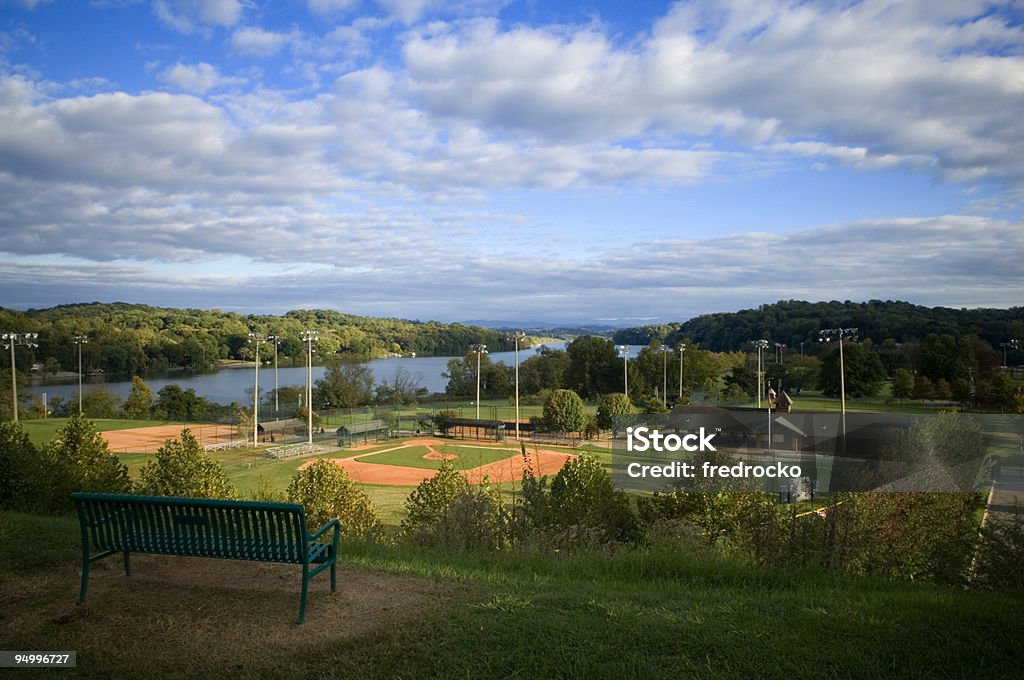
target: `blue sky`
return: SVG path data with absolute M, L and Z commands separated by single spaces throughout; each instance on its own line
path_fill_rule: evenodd
M 0 306 L 22 308 L 95 300 L 275 313 L 318 306 L 359 314 L 428 319 L 675 320 L 786 299 L 903 299 L 928 305 L 1006 307 L 1024 303 L 1024 36 L 1022 3 L 955 0 L 606 2 L 383 0 L 110 0 L 87 2 L 0 0 Z

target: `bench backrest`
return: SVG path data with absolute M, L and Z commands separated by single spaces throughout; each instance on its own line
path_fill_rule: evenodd
M 96 549 L 303 564 L 308 558 L 308 534 L 302 505 L 281 503 L 76 492 L 72 494 L 82 527 L 83 540 Z

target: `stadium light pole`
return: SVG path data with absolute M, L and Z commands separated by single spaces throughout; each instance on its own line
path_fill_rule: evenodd
M 471 346 L 471 351 L 477 355 L 476 378 L 476 419 L 480 420 L 480 386 L 481 382 L 480 377 L 481 355 L 487 353 L 486 345 L 482 344 L 475 344 Z
M 776 353 L 776 363 L 782 365 L 783 363 L 783 351 L 787 345 L 780 343 L 775 343 Z
M 250 331 L 249 336 L 250 342 L 254 343 L 255 349 L 254 399 L 253 435 L 253 447 L 257 447 L 258 437 L 258 407 L 259 403 L 258 376 L 260 362 L 259 353 L 259 346 L 267 340 L 262 334 Z
M 278 364 L 278 348 L 282 338 L 278 335 L 270 335 L 266 339 L 274 344 L 274 357 L 275 379 L 275 418 L 279 416 L 279 387 Z
M 757 369 L 757 378 L 758 382 L 757 389 L 757 408 L 761 409 L 761 401 L 763 389 L 763 378 L 762 361 L 763 351 L 768 348 L 769 344 L 768 340 L 763 339 L 753 341 L 753 344 L 757 351 L 758 368 Z
M 88 337 L 85 335 L 74 335 L 74 342 L 77 346 L 78 352 L 78 384 L 79 388 L 78 393 L 79 411 L 79 415 L 82 415 L 83 411 L 83 391 L 82 378 L 83 374 L 82 359 L 82 345 L 88 343 Z
M 1000 345 L 1003 350 L 1003 367 L 1005 371 L 1008 367 L 1007 356 L 1007 348 L 1014 350 L 1019 349 L 1020 345 L 1020 340 L 1016 339 L 1012 339 L 1008 341 L 1000 343 Z
M 819 335 L 821 342 L 830 342 L 838 339 L 839 345 L 840 376 L 841 410 L 843 434 L 844 453 L 845 451 L 846 421 L 845 398 L 845 374 L 843 348 L 843 338 L 856 339 L 858 332 L 858 328 L 835 328 L 820 331 Z
M 666 409 L 668 408 L 667 393 L 667 355 L 673 351 L 669 347 L 662 345 L 659 349 L 663 355 L 663 398 Z
M 302 341 L 307 343 L 307 371 L 306 394 L 307 420 L 307 443 L 311 450 L 312 446 L 312 350 L 313 342 L 318 336 L 318 330 L 309 329 L 302 332 L 301 337 Z
M 683 343 L 681 343 L 678 348 L 679 356 L 680 354 L 679 371 L 679 387 L 678 396 L 680 400 L 682 400 L 683 392 L 683 355 L 686 349 L 686 345 Z
M 628 365 L 629 345 L 617 346 L 617 349 L 623 358 L 624 364 L 624 393 L 628 401 Z
M 519 341 L 525 337 L 525 331 L 520 330 L 514 332 L 511 336 L 515 343 L 515 435 L 516 439 L 520 440 L 520 412 L 519 389 Z
M 10 357 L 12 389 L 13 422 L 18 423 L 18 411 L 17 394 L 15 356 L 15 346 L 20 345 L 32 348 L 37 347 L 36 339 L 38 338 L 38 334 L 34 333 L 5 333 L 0 337 L 3 340 L 5 349 L 10 349 Z

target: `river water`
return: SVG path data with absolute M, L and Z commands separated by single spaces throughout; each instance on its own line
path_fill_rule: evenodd
M 246 396 L 246 389 L 253 387 L 255 370 L 250 367 L 225 369 L 210 373 L 182 373 L 166 376 L 145 378 L 147 384 L 155 393 L 168 384 L 177 384 L 184 389 L 194 389 L 196 394 L 218 403 L 229 404 L 233 402 L 246 403 L 251 397 Z M 378 384 L 393 380 L 398 370 L 402 369 L 432 393 L 444 393 L 448 380 L 442 375 L 447 369 L 447 363 L 453 357 L 406 357 L 370 360 L 367 364 Z M 76 397 L 78 388 L 77 380 L 70 381 L 34 383 L 23 388 L 27 394 L 46 395 L 48 399 L 58 396 L 68 401 Z M 85 376 L 84 393 L 101 384 L 124 399 L 128 396 L 132 384 L 129 376 Z M 277 368 L 277 384 L 282 387 L 292 385 L 305 386 L 307 369 L 303 367 Z M 264 364 L 259 370 L 259 384 L 261 393 L 267 393 L 275 387 L 275 368 Z M 512 366 L 515 361 L 515 351 L 490 353 L 490 360 Z M 313 379 L 322 378 L 327 368 L 323 366 L 313 366 Z M 520 363 L 534 354 L 536 349 L 532 348 L 519 351 Z M 629 357 L 634 358 L 642 347 L 631 346 Z M 565 342 L 555 342 L 547 345 L 559 349 L 564 349 Z

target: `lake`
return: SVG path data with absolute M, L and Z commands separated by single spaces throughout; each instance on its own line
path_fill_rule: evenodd
M 182 373 L 175 375 L 145 378 L 147 384 L 155 393 L 168 384 L 178 384 L 184 389 L 194 389 L 198 395 L 218 403 L 227 404 L 233 402 L 248 403 L 251 398 L 245 392 L 254 385 L 254 369 L 250 367 L 225 369 L 210 373 Z M 378 384 L 393 379 L 398 370 L 402 369 L 432 393 L 444 393 L 448 380 L 442 375 L 447 369 L 447 363 L 453 357 L 404 357 L 369 360 L 367 364 Z M 23 388 L 24 394 L 45 395 L 48 399 L 58 396 L 65 400 L 74 399 L 78 389 L 77 380 L 70 381 L 34 383 Z M 104 377 L 86 376 L 82 387 L 85 393 L 99 385 L 103 385 L 122 398 L 127 398 L 132 385 L 131 380 L 120 377 L 106 381 Z M 306 367 L 279 368 L 277 379 L 280 386 L 299 385 L 304 386 L 306 381 Z M 261 366 L 259 377 L 261 393 L 266 393 L 275 387 L 275 371 L 272 364 Z M 493 362 L 503 362 L 509 366 L 514 365 L 515 351 L 491 353 L 490 357 Z M 519 351 L 520 363 L 535 354 L 536 347 Z M 313 366 L 313 379 L 322 378 L 327 368 L 323 366 Z M 631 346 L 629 358 L 634 358 L 643 346 Z M 555 342 L 546 345 L 563 350 L 566 342 Z

